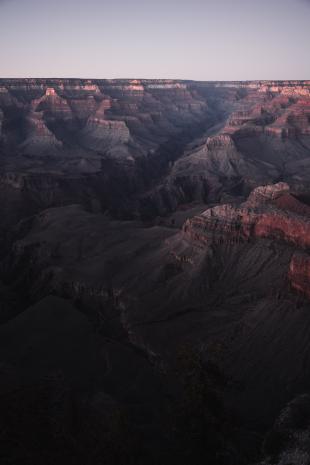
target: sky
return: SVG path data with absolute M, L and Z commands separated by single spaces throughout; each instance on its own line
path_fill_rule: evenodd
M 210 80 L 310 79 L 310 0 L 91 0 L 0 0 L 0 77 L 60 77 L 95 78 L 164 78 Z

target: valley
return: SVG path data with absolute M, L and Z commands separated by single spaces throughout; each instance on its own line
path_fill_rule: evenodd
M 12 445 L 3 452 L 3 463 L 13 456 L 16 464 L 26 454 L 24 464 L 63 463 L 67 465 L 122 464 L 130 451 L 129 464 L 209 463 L 213 465 L 242 465 L 279 463 L 291 440 L 297 454 L 310 454 L 310 442 L 307 428 L 294 423 L 295 409 L 307 404 L 310 391 L 310 137 L 310 81 L 276 81 L 212 82 L 157 80 L 0 79 L 0 312 L 1 440 Z M 291 435 L 284 442 L 278 441 L 279 432 Z M 292 424 L 287 425 L 280 413 L 284 411 Z M 34 439 L 41 432 L 39 446 Z M 298 431 L 307 438 L 302 443 Z

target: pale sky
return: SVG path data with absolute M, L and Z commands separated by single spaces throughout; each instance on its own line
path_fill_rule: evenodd
M 189 1 L 181 0 L 86 0 L 0 0 L 0 77 L 74 77 L 97 78 L 166 78 L 208 80 L 292 79 L 310 79 L 310 0 L 193 0 Z

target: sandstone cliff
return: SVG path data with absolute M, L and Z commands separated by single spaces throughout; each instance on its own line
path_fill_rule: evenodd
M 247 201 L 238 206 L 230 204 L 218 206 L 209 209 L 200 215 L 187 220 L 183 227 L 183 233 L 185 238 L 201 247 L 210 247 L 221 244 L 237 244 L 264 238 L 279 242 L 286 242 L 298 249 L 308 250 L 310 246 L 310 207 L 299 200 L 289 192 L 289 186 L 284 182 L 273 185 L 258 187 L 251 193 Z M 288 277 L 292 287 L 310 297 L 310 278 L 309 257 L 305 251 L 303 254 L 295 254 L 291 261 L 288 272 Z

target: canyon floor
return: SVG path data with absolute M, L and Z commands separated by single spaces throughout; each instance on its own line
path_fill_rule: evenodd
M 0 84 L 0 230 L 0 463 L 14 465 L 181 464 L 242 465 L 310 465 L 310 81 L 209 82 L 149 80 L 1 79 Z

